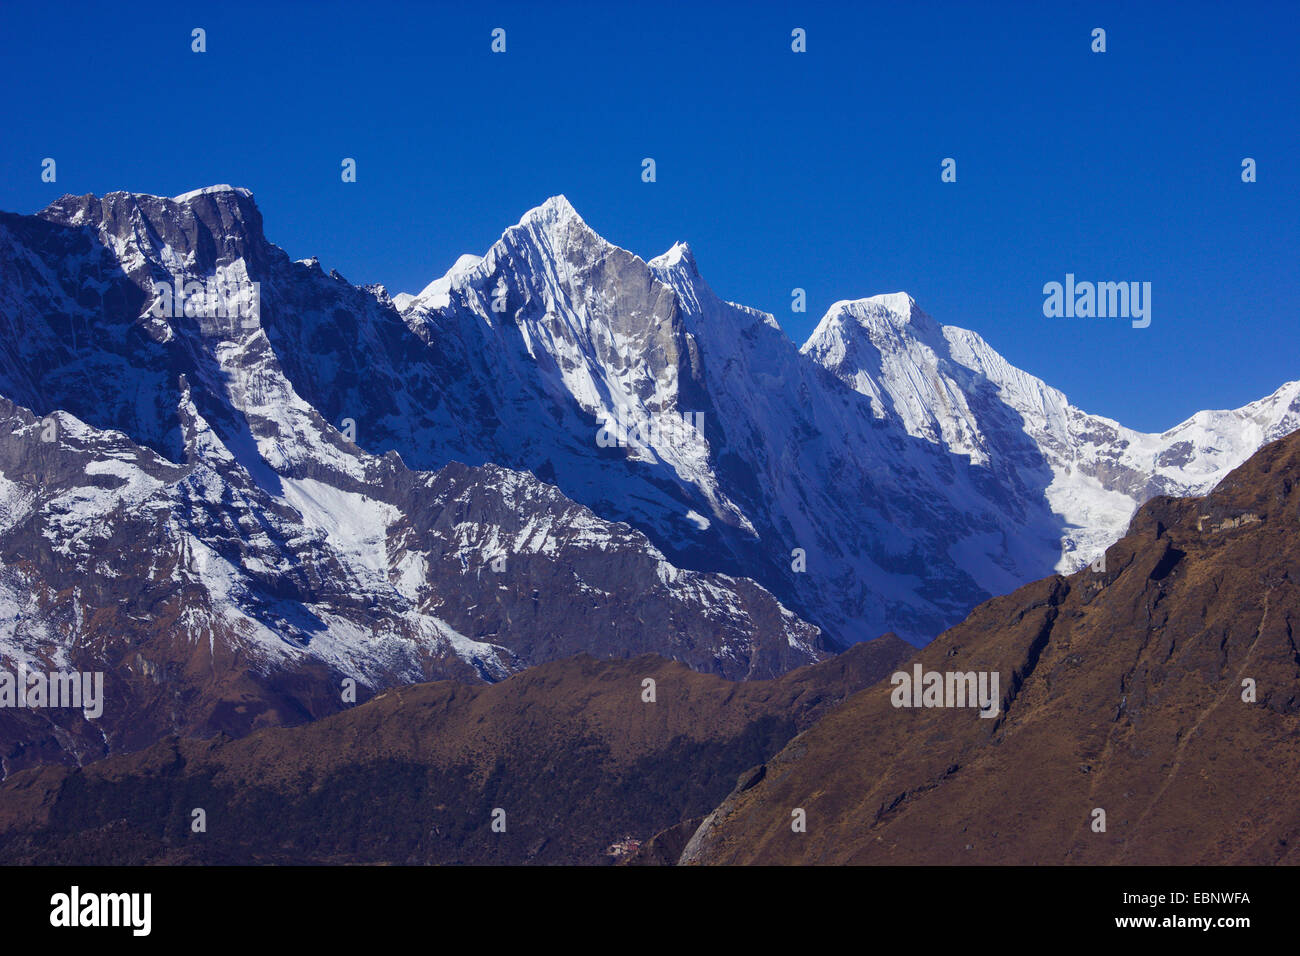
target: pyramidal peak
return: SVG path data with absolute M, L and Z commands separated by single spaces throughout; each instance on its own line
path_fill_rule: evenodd
M 650 260 L 648 264 L 653 269 L 669 269 L 679 266 L 685 266 L 695 275 L 699 275 L 698 266 L 693 252 L 688 244 L 684 242 L 677 242 L 666 252 Z
M 481 266 L 489 273 L 493 272 L 502 258 L 509 257 L 511 249 L 529 249 L 528 257 L 538 256 L 537 263 L 569 258 L 585 258 L 609 244 L 587 225 L 567 198 L 560 193 L 525 212 L 517 223 L 505 229 L 501 236 L 482 256 L 471 254 L 462 254 L 446 273 L 432 281 L 417 294 L 399 293 L 391 299 L 400 312 L 415 307 L 435 311 L 450 305 L 452 289 L 466 282 L 475 283 L 475 270 Z
M 564 194 L 557 194 L 524 214 L 515 228 L 540 227 L 551 236 L 563 235 L 561 230 L 572 225 L 578 226 L 584 239 L 613 248 L 619 248 L 599 234 L 584 220 Z M 669 270 L 684 265 L 691 275 L 699 278 L 699 271 L 693 251 L 687 243 L 678 241 L 663 254 L 647 261 L 647 265 L 656 270 Z M 633 255 L 629 250 L 622 250 Z
M 489 260 L 494 259 L 494 253 L 517 244 L 533 247 L 545 258 L 558 258 L 589 259 L 616 248 L 587 224 L 564 195 L 555 195 L 524 214 L 519 223 L 506 229 L 501 238 L 484 257 Z
M 517 226 L 524 227 L 533 224 L 547 226 L 560 225 L 575 221 L 583 226 L 587 226 L 568 199 L 561 193 L 548 198 L 540 205 L 528 210 L 521 218 Z
M 648 261 L 604 238 L 585 221 L 565 195 L 558 193 L 524 213 L 517 223 L 505 229 L 500 239 L 481 256 L 463 254 L 447 273 L 431 282 L 417 294 L 399 293 L 392 300 L 401 312 L 414 305 L 435 310 L 449 304 L 451 290 L 463 281 L 475 281 L 472 274 L 481 266 L 489 273 L 496 269 L 498 261 L 513 250 L 529 250 L 524 257 L 533 261 L 533 267 L 564 260 L 594 262 L 616 250 L 646 265 L 658 278 L 681 291 L 691 290 L 693 300 L 699 296 L 703 281 L 693 252 L 686 242 L 677 242 L 666 252 Z

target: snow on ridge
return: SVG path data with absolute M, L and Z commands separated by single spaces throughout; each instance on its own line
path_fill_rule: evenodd
M 218 184 L 189 191 L 171 198 L 173 202 L 183 203 L 203 195 L 222 194 L 232 192 L 248 198 L 252 198 L 252 192 L 245 188 L 232 186 L 228 184 Z
M 1153 493 L 1202 495 L 1265 442 L 1300 427 L 1300 382 L 1285 384 L 1270 396 L 1231 411 L 1201 411 L 1163 433 L 1145 434 L 1071 405 L 1064 393 L 1009 362 L 977 333 L 932 321 L 905 292 L 833 304 L 801 350 L 869 400 L 877 417 L 895 416 L 909 434 L 982 465 L 998 468 L 1000 460 L 1012 461 L 1029 449 L 1051 470 L 1051 480 L 1042 493 L 1065 525 L 1059 571 L 1073 571 L 1123 534 L 1134 510 Z
M 541 204 L 527 211 L 521 218 L 518 225 L 523 226 L 535 221 L 546 222 L 559 222 L 565 220 L 574 219 L 582 222 L 581 217 L 567 198 L 562 194 L 557 194 L 548 198 Z
M 674 244 L 669 250 L 650 260 L 647 264 L 653 269 L 667 269 L 676 266 L 684 261 L 693 268 L 697 268 L 693 253 L 688 243 L 679 241 Z
M 421 292 L 413 296 L 403 293 L 392 298 L 400 312 L 413 303 L 417 303 L 426 309 L 435 310 L 447 307 L 450 303 L 450 291 L 455 281 L 468 275 L 483 262 L 483 257 L 471 254 L 462 254 L 445 274 L 427 285 Z

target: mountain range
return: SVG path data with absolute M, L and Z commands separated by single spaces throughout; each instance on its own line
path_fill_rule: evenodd
M 1300 728 L 1300 580 L 1300 433 L 1268 444 L 1204 497 L 1151 499 L 1106 553 L 1106 568 L 1051 575 L 983 604 L 919 652 L 896 637 L 879 638 L 772 679 L 731 682 L 652 655 L 609 661 L 580 655 L 531 667 L 496 684 L 473 686 L 454 680 L 394 688 L 348 710 L 300 727 L 259 729 L 241 738 L 168 739 L 79 767 L 43 766 L 15 772 L 0 784 L 0 861 L 10 864 L 422 864 L 426 863 L 837 864 L 1267 864 L 1295 862 L 1300 833 L 1295 735 Z M 897 677 L 915 672 L 1000 674 L 989 715 L 968 706 L 900 706 Z
M 1203 412 L 1157 436 L 1075 409 L 1060 392 L 1010 365 L 975 333 L 934 322 L 904 293 L 836 303 L 800 349 L 769 314 L 718 298 L 683 243 L 648 262 L 605 241 L 559 196 L 528 212 L 481 256 L 467 255 L 416 295 L 353 285 L 312 259 L 295 261 L 267 239 L 250 192 L 218 185 L 170 199 L 139 194 L 65 196 L 34 216 L 0 214 L 0 656 L 6 665 L 104 672 L 109 704 L 98 722 L 54 710 L 0 711 L 2 770 L 138 749 L 166 734 L 240 736 L 263 726 L 309 722 L 351 705 L 339 688 L 353 680 L 362 700 L 393 686 L 443 678 L 483 683 L 580 653 L 624 659 L 652 652 L 726 679 L 770 679 L 887 632 L 923 645 L 981 603 L 1045 575 L 1084 567 L 1122 534 L 1136 508 L 1154 496 L 1202 496 L 1261 446 L 1300 428 L 1300 381 L 1235 412 Z M 226 309 L 176 307 L 208 286 L 236 290 Z

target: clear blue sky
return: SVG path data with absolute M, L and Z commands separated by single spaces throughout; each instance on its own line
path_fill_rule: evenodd
M 253 189 L 272 239 L 296 258 L 314 255 L 355 283 L 382 282 L 393 291 L 417 291 L 465 252 L 482 253 L 509 223 L 550 195 L 563 192 L 598 232 L 647 259 L 686 239 L 718 294 L 771 311 L 799 344 L 833 300 L 906 289 L 939 321 L 976 329 L 1013 362 L 1063 389 L 1077 405 L 1147 430 L 1163 430 L 1201 407 L 1237 407 L 1300 375 L 1300 221 L 1297 3 L 1216 3 L 924 4 L 629 3 L 253 4 L 6 4 L 0 15 L 0 210 L 34 213 L 60 194 L 130 190 L 168 195 L 223 181 Z M 1138 331 L 1121 319 L 1045 319 L 1041 286 L 1069 271 L 1082 279 L 1151 281 L 1152 326 Z M 790 313 L 790 289 L 807 288 L 808 313 Z M 957 158 L 958 183 L 940 183 L 940 160 Z M 358 183 L 340 182 L 342 157 L 358 159 Z M 40 182 L 40 161 L 57 158 L 58 183 Z M 790 52 L 792 28 L 807 29 L 808 53 Z M 192 27 L 207 29 L 207 53 L 190 52 Z M 1258 183 L 1241 183 L 1240 161 L 1257 159 Z M 507 53 L 490 53 L 490 31 L 507 29 Z M 659 181 L 642 184 L 640 161 L 655 157 Z M 1089 51 L 1094 26 L 1107 29 L 1107 53 Z

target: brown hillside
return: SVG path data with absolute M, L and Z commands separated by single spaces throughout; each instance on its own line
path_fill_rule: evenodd
M 995 671 L 1000 674 L 1001 714 L 984 720 L 972 709 L 894 708 L 888 681 L 859 693 L 784 748 L 753 787 L 731 795 L 699 828 L 681 858 L 687 863 L 1096 864 L 1292 863 L 1300 861 L 1300 651 L 1296 646 L 1300 602 L 1300 432 L 1263 448 L 1205 499 L 1154 499 L 1137 512 L 1127 536 L 1108 550 L 1105 570 L 1051 577 L 984 604 L 918 654 L 925 671 Z M 807 832 L 791 831 L 793 809 L 806 810 Z M 1255 681 L 1257 701 L 1243 702 L 1243 680 Z M 1106 811 L 1105 833 L 1091 828 L 1096 807 Z
M 239 740 L 168 739 L 134 754 L 111 757 L 79 769 L 48 767 L 17 772 L 0 786 L 0 863 L 608 863 L 605 848 L 627 836 L 643 840 L 685 818 L 703 816 L 731 789 L 739 772 L 770 757 L 790 738 L 853 692 L 877 681 L 913 651 L 899 639 L 888 636 L 773 680 L 733 683 L 654 656 L 601 661 L 585 656 L 544 664 L 493 685 L 472 686 L 450 681 L 401 687 L 352 709 L 302 727 L 265 729 Z M 506 833 L 491 831 L 493 808 L 506 810 Z M 191 832 L 192 810 L 206 812 L 207 832 Z M 644 678 L 656 681 L 656 702 L 642 702 Z

